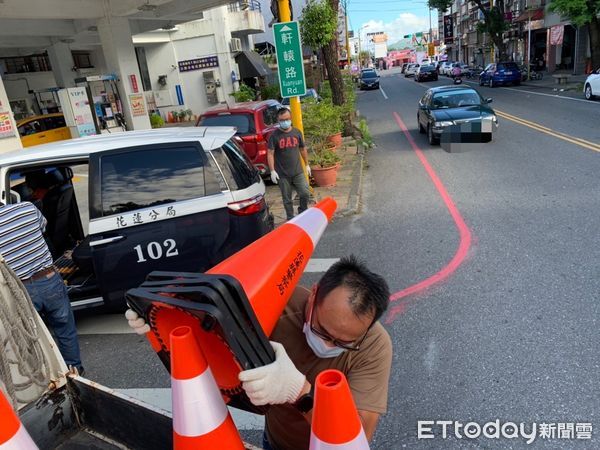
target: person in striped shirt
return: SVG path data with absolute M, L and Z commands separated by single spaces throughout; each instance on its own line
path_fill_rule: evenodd
M 76 368 L 81 375 L 83 373 L 76 327 L 66 288 L 60 275 L 53 265 L 52 257 L 43 235 L 47 222 L 41 212 L 31 202 L 22 202 L 14 204 L 0 206 L 0 255 L 21 280 L 27 290 L 36 310 L 42 315 L 53 332 L 60 351 L 67 365 Z

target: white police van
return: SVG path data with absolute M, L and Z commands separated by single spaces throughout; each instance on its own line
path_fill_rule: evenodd
M 3 203 L 30 201 L 42 211 L 48 222 L 45 236 L 58 269 L 67 285 L 73 308 L 79 308 L 104 305 L 116 311 L 124 306 L 124 291 L 140 284 L 151 270 L 164 270 L 203 272 L 273 229 L 273 220 L 265 200 L 265 185 L 237 142 L 234 127 L 196 127 L 138 131 L 89 137 L 37 146 L 0 155 L 0 196 Z

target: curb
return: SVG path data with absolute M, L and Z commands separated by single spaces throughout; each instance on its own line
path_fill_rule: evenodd
M 346 217 L 360 213 L 361 205 L 362 189 L 364 168 L 365 150 L 358 144 L 358 163 L 353 173 L 351 189 L 349 194 L 347 206 L 346 208 L 335 213 L 334 217 Z

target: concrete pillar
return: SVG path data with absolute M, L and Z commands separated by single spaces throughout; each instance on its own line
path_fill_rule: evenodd
M 22 148 L 22 145 L 13 115 L 1 76 L 0 77 L 0 153 L 2 153 Z M 8 124 L 5 122 L 8 118 Z
M 74 79 L 76 78 L 77 72 L 73 70 L 74 63 L 69 44 L 58 42 L 47 49 L 49 59 L 56 82 L 58 87 L 63 88 L 75 87 Z
M 119 79 L 118 86 L 125 118 L 129 130 L 151 129 L 147 106 L 143 93 L 143 89 L 132 38 L 130 26 L 128 19 L 123 17 L 106 17 L 98 20 L 98 29 L 108 72 L 116 74 Z M 134 116 L 129 96 L 141 94 L 146 114 Z M 130 79 L 131 74 L 136 77 L 138 92 L 134 93 Z
M 227 7 L 223 6 L 212 11 L 215 34 L 214 35 L 219 64 L 218 71 L 222 88 L 219 88 L 219 102 L 232 102 L 234 98 L 228 95 L 236 90 L 232 81 L 231 75 L 232 71 L 239 75 L 239 69 L 230 51 L 229 43 L 232 37 L 227 16 Z

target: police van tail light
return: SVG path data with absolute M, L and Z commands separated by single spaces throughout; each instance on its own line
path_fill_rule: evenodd
M 239 216 L 244 216 L 251 215 L 262 211 L 266 206 L 264 195 L 260 194 L 249 199 L 244 200 L 236 202 L 228 203 L 229 212 L 234 215 Z

